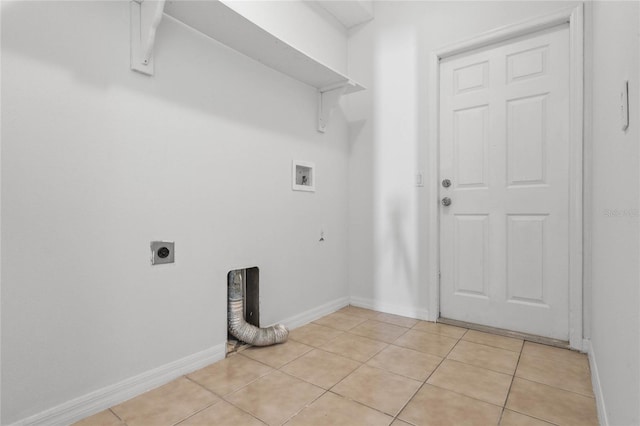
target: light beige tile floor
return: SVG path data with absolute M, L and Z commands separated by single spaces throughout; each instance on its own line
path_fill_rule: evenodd
M 346 308 L 292 331 L 288 343 L 266 348 L 250 348 L 79 422 L 78 426 L 117 425 L 171 426 L 240 425 L 346 425 L 442 426 L 453 425 L 597 425 L 597 417 L 587 358 L 584 354 L 510 338 L 353 307 Z

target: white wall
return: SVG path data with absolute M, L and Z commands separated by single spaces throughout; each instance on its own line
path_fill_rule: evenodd
M 592 118 L 591 122 L 593 161 L 592 187 L 593 191 L 591 215 L 592 260 L 590 265 L 592 278 L 592 317 L 591 332 L 593 356 L 596 361 L 609 425 L 640 425 L 640 273 L 639 269 L 640 249 L 639 244 L 640 226 L 639 222 L 640 188 L 638 177 L 640 158 L 639 50 L 640 10 L 638 2 L 593 2 L 591 20 L 593 45 L 591 69 L 592 73 Z M 619 94 L 623 80 L 629 80 L 631 121 L 627 132 L 620 129 Z
M 343 115 L 336 113 L 326 134 L 316 132 L 316 91 L 232 51 L 168 18 L 159 26 L 153 78 L 129 70 L 129 2 L 48 2 L 2 2 L 2 424 L 7 424 L 140 373 L 223 343 L 226 339 L 226 274 L 231 268 L 260 266 L 262 324 L 269 324 L 347 296 L 347 128 Z M 291 192 L 291 160 L 313 160 L 317 168 L 317 193 Z M 151 267 L 149 241 L 159 239 L 176 240 L 176 264 Z M 327 226 L 327 241 L 318 243 L 321 223 Z
M 576 4 L 568 2 L 399 2 L 375 1 L 374 6 L 375 20 L 351 31 L 349 42 L 349 75 L 369 88 L 365 91 L 349 97 L 350 143 L 349 278 L 350 292 L 356 302 L 401 314 L 427 316 L 429 297 L 427 287 L 430 274 L 428 244 L 436 235 L 428 235 L 426 227 L 430 219 L 426 210 L 428 197 L 428 144 L 436 142 L 428 140 L 428 108 L 429 54 L 434 50 L 492 29 L 545 14 Z M 424 173 L 425 187 L 415 187 L 414 174 L 418 169 Z

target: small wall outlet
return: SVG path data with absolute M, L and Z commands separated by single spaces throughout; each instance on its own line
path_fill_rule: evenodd
M 173 263 L 175 262 L 175 243 L 168 241 L 152 241 L 150 245 L 151 251 L 151 265 Z

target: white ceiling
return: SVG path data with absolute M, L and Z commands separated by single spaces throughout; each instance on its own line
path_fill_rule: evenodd
M 317 4 L 319 5 L 336 18 L 342 25 L 348 29 L 359 24 L 372 20 L 374 17 L 372 0 L 317 0 Z

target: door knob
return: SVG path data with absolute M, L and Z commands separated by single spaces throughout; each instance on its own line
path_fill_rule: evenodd
M 447 197 L 444 197 L 441 202 L 443 206 L 450 206 L 452 202 L 451 198 Z
M 451 185 L 451 180 L 449 179 L 444 179 L 442 182 L 442 186 L 446 188 L 450 187 Z

